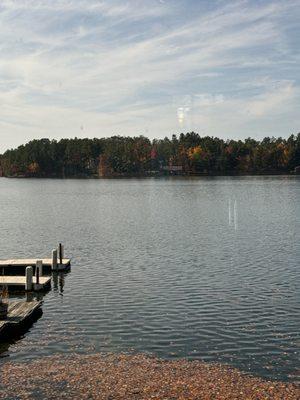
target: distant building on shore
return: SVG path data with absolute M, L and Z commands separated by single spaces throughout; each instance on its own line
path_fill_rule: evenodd
M 163 171 L 167 172 L 172 175 L 178 175 L 182 174 L 183 170 L 183 166 L 179 165 L 170 165 L 168 166 L 163 166 L 162 169 Z
M 295 174 L 300 175 L 300 166 L 296 166 L 294 172 Z

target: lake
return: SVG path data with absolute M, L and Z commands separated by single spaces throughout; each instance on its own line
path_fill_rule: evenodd
M 51 256 L 51 251 L 60 241 L 64 243 L 67 257 L 72 257 L 72 271 L 55 277 L 51 291 L 44 296 L 43 315 L 22 338 L 14 343 L 0 343 L 2 362 L 8 359 L 20 361 L 60 353 L 82 353 L 131 351 L 151 353 L 164 358 L 186 358 L 225 363 L 266 378 L 295 381 L 299 380 L 300 316 L 300 176 L 271 176 L 267 177 L 206 177 L 182 178 L 87 180 L 0 179 L 0 258 L 25 258 L 33 256 Z

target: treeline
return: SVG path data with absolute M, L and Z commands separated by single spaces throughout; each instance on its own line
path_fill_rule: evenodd
M 59 141 L 46 139 L 34 140 L 13 150 L 9 150 L 0 156 L 0 175 L 5 176 L 45 177 L 115 176 L 166 174 L 234 174 L 291 173 L 300 163 L 300 132 L 296 135 L 291 135 L 288 139 L 267 137 L 260 141 L 249 138 L 245 140 L 223 140 L 215 137 L 201 136 L 195 132 L 191 132 L 170 138 L 150 140 L 144 136 L 134 137 L 127 137 L 115 136 L 110 138 L 78 139 L 63 139 Z

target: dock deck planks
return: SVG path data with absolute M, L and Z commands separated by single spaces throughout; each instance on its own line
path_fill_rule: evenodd
M 0 320 L 0 339 L 8 330 L 12 329 L 15 330 L 20 328 L 22 324 L 23 324 L 29 321 L 40 307 L 41 307 L 42 303 L 41 301 L 32 301 L 28 302 L 24 301 L 13 301 L 9 303 L 8 310 L 8 316 L 6 320 Z
M 35 266 L 37 260 L 42 260 L 43 266 L 46 266 L 51 267 L 52 265 L 52 259 L 33 258 L 31 259 L 18 259 L 0 260 L 0 267 L 20 267 Z M 64 258 L 62 262 L 61 266 L 67 268 L 70 264 L 72 259 Z
M 0 286 L 4 286 L 2 285 L 8 286 L 23 287 L 25 288 L 26 281 L 26 277 L 24 276 L 0 276 Z M 51 277 L 45 277 L 43 276 L 39 278 L 39 285 L 40 285 L 44 288 L 50 285 L 51 279 Z M 36 278 L 37 277 L 33 276 L 33 284 L 36 285 Z

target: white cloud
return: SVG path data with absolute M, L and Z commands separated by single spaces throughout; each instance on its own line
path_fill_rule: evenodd
M 295 93 L 295 89 L 291 83 L 286 83 L 288 84 L 283 84 L 272 90 L 267 90 L 263 93 L 257 96 L 249 102 L 247 108 L 247 112 L 251 115 L 257 117 L 261 117 L 269 113 L 273 113 L 277 111 L 277 109 L 282 107 L 287 102 L 289 102 L 294 99 Z

